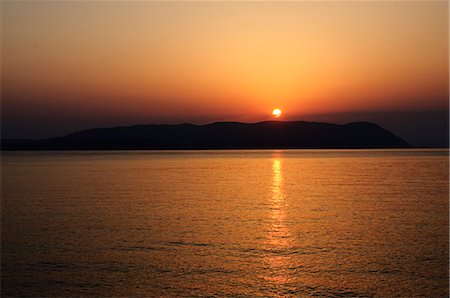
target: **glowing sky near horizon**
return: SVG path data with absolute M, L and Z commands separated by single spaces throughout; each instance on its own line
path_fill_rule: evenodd
M 448 108 L 448 5 L 446 1 L 414 2 L 145 2 L 24 2 L 2 2 L 2 105 L 6 126 L 26 120 L 29 125 L 42 119 L 54 119 L 54 123 L 83 123 L 102 124 L 224 121 L 259 121 L 269 119 L 275 107 L 282 108 L 285 121 L 310 114 L 356 111 L 442 109 Z

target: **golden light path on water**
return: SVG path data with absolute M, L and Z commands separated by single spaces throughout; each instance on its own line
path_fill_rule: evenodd
M 283 180 L 282 155 L 282 151 L 274 151 L 272 163 L 272 182 L 270 202 L 270 227 L 268 231 L 267 242 L 268 257 L 266 261 L 269 274 L 264 278 L 275 286 L 281 286 L 293 281 L 292 280 L 292 276 L 289 275 L 290 258 L 288 253 L 292 246 L 292 236 L 286 224 L 286 215 L 287 203 L 286 203 L 283 191 Z

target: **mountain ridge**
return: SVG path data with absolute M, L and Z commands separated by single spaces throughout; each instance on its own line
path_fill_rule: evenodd
M 130 126 L 122 126 L 103 128 L 94 128 L 72 133 L 59 137 L 31 141 L 21 140 L 1 139 L 2 150 L 114 150 L 121 149 L 125 150 L 140 149 L 156 150 L 173 149 L 271 149 L 276 148 L 285 149 L 306 148 L 310 149 L 357 148 L 407 148 L 412 147 L 402 139 L 385 129 L 373 123 L 361 121 L 344 124 L 337 124 L 322 122 L 292 121 L 263 121 L 254 123 L 228 122 L 217 122 L 201 125 L 187 123 L 177 124 L 141 124 Z

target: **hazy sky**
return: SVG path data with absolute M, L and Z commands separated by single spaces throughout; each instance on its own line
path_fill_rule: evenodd
M 374 112 L 435 111 L 448 110 L 448 1 L 408 2 L 341 2 L 337 1 L 263 2 L 42 2 L 2 2 L 2 131 L 4 136 L 19 137 L 46 137 L 88 127 L 146 123 L 167 123 L 223 121 L 261 121 L 269 119 L 271 110 L 277 106 L 284 111 L 284 120 L 295 120 L 322 114 Z

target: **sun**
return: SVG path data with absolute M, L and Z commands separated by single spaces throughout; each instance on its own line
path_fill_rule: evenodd
M 279 118 L 281 116 L 282 112 L 280 109 L 277 108 L 272 111 L 272 115 L 276 118 Z

